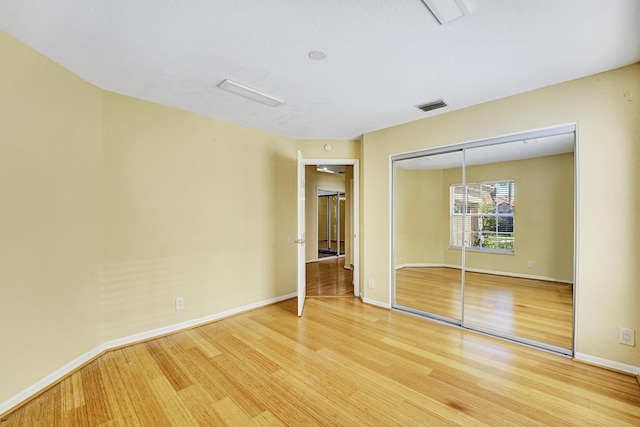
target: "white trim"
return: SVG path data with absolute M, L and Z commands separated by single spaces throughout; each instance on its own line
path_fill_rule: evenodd
M 194 327 L 275 303 L 297 297 L 296 292 L 282 296 L 261 301 L 199 318 L 155 329 L 114 340 L 108 341 L 92 349 L 63 366 L 29 387 L 6 400 L 0 403 L 0 414 L 4 414 L 23 402 L 31 398 L 71 373 L 97 357 L 112 349 L 136 343 Z
M 39 381 L 0 404 L 0 414 L 4 414 L 23 402 L 31 398 L 85 364 L 104 353 L 106 349 L 104 344 L 97 347 L 78 357 L 45 377 Z
M 538 280 L 556 282 L 568 284 L 572 284 L 573 282 L 567 280 L 545 276 L 533 275 L 518 273 L 507 272 L 488 270 L 473 268 L 466 267 L 465 270 L 471 272 L 487 274 L 513 277 Z M 445 267 L 456 268 L 456 267 L 445 265 Z
M 510 142 L 520 141 L 526 139 L 532 139 L 571 133 L 576 131 L 577 126 L 577 122 L 564 123 L 566 124 L 555 125 L 521 132 L 506 134 L 498 136 L 450 143 L 429 148 L 408 151 L 397 153 L 390 155 L 391 161 L 404 160 L 406 159 L 441 153 L 464 148 L 474 148 L 489 145 L 495 145 Z
M 396 306 L 396 276 L 394 266 L 397 260 L 396 253 L 396 218 L 397 214 L 396 209 L 396 169 L 393 160 L 393 156 L 389 156 L 388 170 L 389 194 L 388 204 L 389 208 L 388 222 L 389 244 L 389 257 L 390 267 L 388 271 L 388 281 L 389 285 L 388 294 L 388 299 L 390 307 Z
M 445 265 L 441 263 L 405 263 L 403 264 L 399 264 L 395 266 L 396 270 L 403 268 L 416 267 L 416 268 L 423 267 L 445 267 Z
M 364 303 L 383 308 L 390 309 L 391 305 L 388 303 L 386 303 L 371 299 L 364 297 L 362 298 L 361 298 L 363 302 Z
M 580 283 L 579 264 L 580 256 L 579 252 L 580 244 L 579 240 L 580 220 L 580 202 L 579 191 L 580 187 L 579 162 L 580 153 L 579 134 L 579 125 L 577 121 L 576 124 L 574 144 L 574 246 L 573 259 L 574 263 L 573 267 L 574 279 L 573 306 L 573 343 L 574 355 L 577 348 L 577 341 L 579 324 L 578 320 L 579 294 L 580 286 L 577 285 Z
M 316 262 L 321 262 L 327 260 L 343 258 L 345 258 L 345 257 L 344 253 L 343 255 L 335 256 L 335 255 L 319 258 L 307 260 L 305 262 L 306 264 Z M 345 268 L 347 268 L 346 266 L 345 264 Z
M 574 358 L 577 361 L 582 362 L 600 367 L 634 375 L 635 376 L 640 376 L 640 367 L 635 366 L 622 363 L 598 357 L 583 353 L 576 352 Z
M 495 275 L 528 279 L 547 281 L 569 284 L 573 284 L 573 282 L 568 280 L 550 277 L 546 276 L 532 275 L 519 273 L 499 271 L 480 269 L 470 267 L 466 267 L 465 271 L 478 273 Z M 404 263 L 396 266 L 396 270 L 407 267 L 439 267 L 457 269 L 461 269 L 460 265 L 429 263 Z

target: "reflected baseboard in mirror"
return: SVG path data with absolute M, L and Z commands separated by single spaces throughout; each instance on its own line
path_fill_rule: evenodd
M 572 349 L 573 285 L 565 283 L 472 272 L 466 271 L 465 276 L 465 293 L 464 312 L 467 325 L 545 343 L 562 348 Z M 460 269 L 445 267 L 404 267 L 396 271 L 396 304 L 426 312 L 452 318 L 460 318 Z

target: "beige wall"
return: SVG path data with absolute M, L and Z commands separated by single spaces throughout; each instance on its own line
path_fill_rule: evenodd
M 0 31 L 0 201 L 0 301 L 4 302 L 0 314 L 0 343 L 0 404 L 107 341 L 231 309 L 296 292 L 296 247 L 287 240 L 296 234 L 295 144 L 293 140 L 206 117 L 101 91 Z M 183 295 L 186 309 L 175 312 L 174 298 Z
M 640 346 L 631 347 L 618 344 L 618 327 L 623 326 L 640 330 L 640 289 L 637 285 L 640 275 L 640 227 L 637 213 L 640 208 L 640 197 L 634 197 L 640 192 L 640 102 L 640 64 L 631 66 L 444 114 L 364 135 L 362 147 L 364 234 L 362 282 L 374 277 L 375 289 L 364 288 L 365 298 L 388 303 L 390 269 L 389 250 L 389 156 L 396 153 L 447 145 L 573 122 L 578 124 L 578 208 L 577 346 L 577 352 L 634 366 L 640 366 Z M 620 227 L 611 227 L 612 213 Z
M 107 176 L 105 211 L 105 245 L 101 293 L 104 316 L 104 339 L 108 340 L 238 307 L 295 291 L 295 244 L 288 244 L 288 236 L 296 233 L 295 188 L 295 144 L 291 140 L 226 122 L 106 92 L 104 99 L 104 127 Z M 184 311 L 174 311 L 174 299 L 179 296 L 185 297 Z
M 360 159 L 360 140 L 297 140 L 296 142 L 297 150 L 300 150 L 306 160 L 311 159 Z M 330 144 L 332 147 L 332 151 L 327 151 L 323 148 L 326 144 Z
M 467 182 L 481 182 L 507 180 L 515 180 L 516 207 L 515 228 L 515 254 L 499 254 L 486 252 L 466 251 L 466 264 L 468 268 L 537 276 L 571 282 L 573 278 L 573 222 L 574 204 L 573 153 L 467 167 Z M 461 183 L 461 168 L 442 170 L 396 170 L 397 185 L 396 264 L 419 263 L 433 264 L 460 265 L 460 250 L 450 248 L 449 186 Z M 528 268 L 528 261 L 533 261 L 534 268 Z
M 442 170 L 411 170 L 396 168 L 396 175 L 396 265 L 401 266 L 405 264 L 442 264 L 444 260 L 444 252 L 448 245 L 449 228 L 447 223 L 444 219 L 443 213 L 449 214 L 448 195 L 444 197 L 443 189 L 444 184 L 444 174 Z
M 103 169 L 101 91 L 4 33 L 0 31 L 0 378 L 0 404 L 101 343 L 98 275 L 102 246 L 102 185 Z
M 467 251 L 465 261 L 467 267 L 487 270 L 538 276 L 569 282 L 573 282 L 574 210 L 574 166 L 574 157 L 572 153 L 478 166 L 467 167 L 467 182 L 481 182 L 513 179 L 515 183 L 515 249 L 513 255 L 509 255 Z M 449 253 L 454 250 L 448 249 L 445 253 L 445 263 L 449 264 Z M 447 189 L 452 184 L 459 183 L 459 180 L 446 183 Z M 533 261 L 533 268 L 528 268 L 528 261 Z

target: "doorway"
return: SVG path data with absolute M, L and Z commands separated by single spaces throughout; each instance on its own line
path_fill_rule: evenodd
M 360 296 L 359 269 L 359 161 L 355 159 L 304 159 L 305 164 L 306 212 L 306 259 L 305 266 L 307 281 L 307 297 L 318 296 Z

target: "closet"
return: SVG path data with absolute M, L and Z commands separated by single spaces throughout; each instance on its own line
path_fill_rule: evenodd
M 392 297 L 392 307 L 471 329 L 565 354 L 572 354 L 574 330 L 574 247 L 575 209 L 574 168 L 575 125 L 561 127 L 399 155 L 392 157 L 393 178 Z

